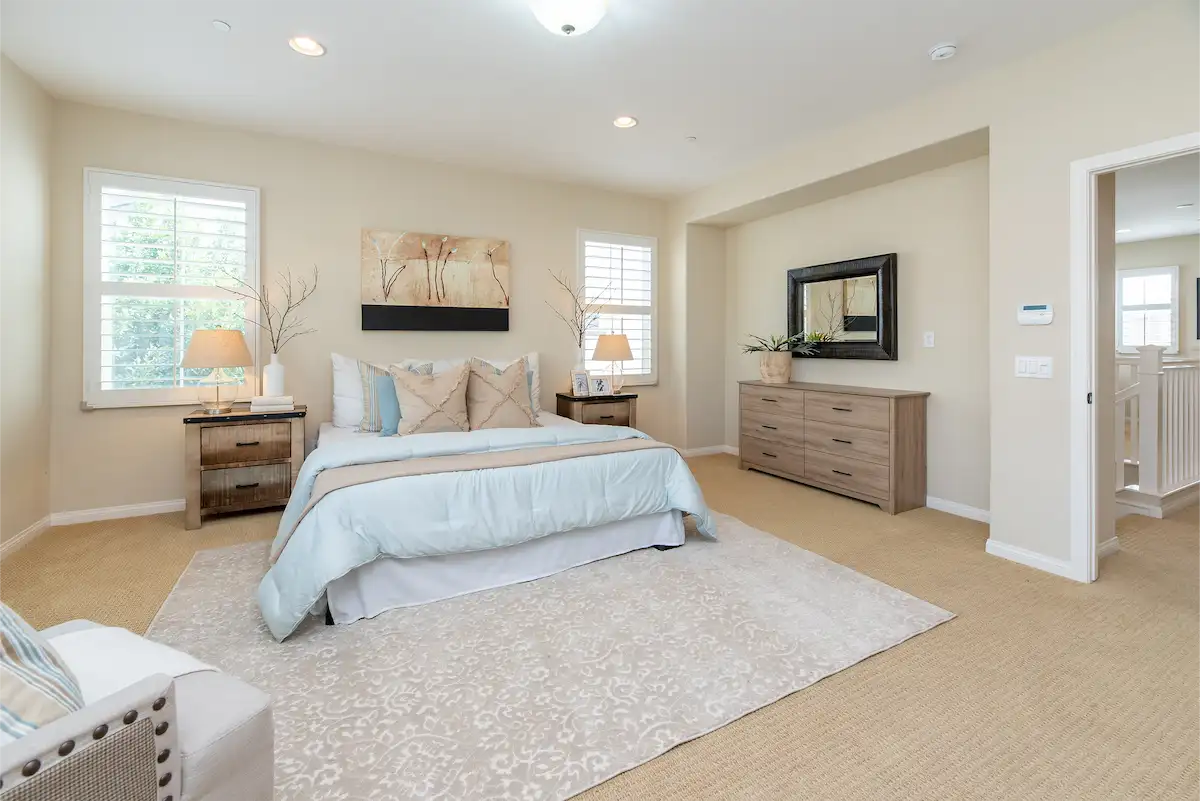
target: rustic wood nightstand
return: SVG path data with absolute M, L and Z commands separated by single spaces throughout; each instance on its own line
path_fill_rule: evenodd
M 636 427 L 636 394 L 625 394 L 590 396 L 576 396 L 565 393 L 557 393 L 557 414 L 582 423 L 589 424 L 612 425 Z
M 215 514 L 285 506 L 304 458 L 304 421 L 307 406 L 297 405 L 294 411 L 253 413 L 246 406 L 236 407 L 229 413 L 211 414 L 198 410 L 185 417 L 186 530 L 199 528 L 203 519 Z

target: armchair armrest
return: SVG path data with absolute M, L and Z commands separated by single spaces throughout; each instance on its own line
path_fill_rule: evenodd
M 173 678 L 158 673 L 57 720 L 6 746 L 0 752 L 0 801 L 31 801 L 44 798 L 59 801 L 162 801 L 180 799 L 180 756 L 177 744 L 176 709 Z

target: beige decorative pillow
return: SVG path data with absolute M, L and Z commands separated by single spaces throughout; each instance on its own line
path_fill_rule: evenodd
M 467 396 L 470 430 L 497 428 L 518 428 L 541 427 L 532 408 L 525 359 L 519 359 L 501 370 L 477 358 L 473 358 L 469 364 L 470 373 Z
M 467 394 L 469 367 L 464 365 L 436 375 L 422 375 L 395 367 L 390 370 L 395 386 L 401 413 L 396 435 L 444 432 L 468 431 Z

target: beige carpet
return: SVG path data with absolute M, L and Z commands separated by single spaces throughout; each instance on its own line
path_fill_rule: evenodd
M 691 536 L 685 547 L 664 552 L 649 549 L 607 559 L 534 581 L 384 614 L 346 626 L 328 627 L 311 617 L 282 645 L 273 639 L 259 613 L 254 592 L 267 566 L 265 542 L 198 553 L 150 628 L 149 634 L 270 693 L 276 733 L 276 801 L 312 801 L 420 799 L 561 801 L 948 620 L 951 613 L 723 515 L 718 515 L 719 542 Z
M 712 507 L 958 614 L 958 618 L 579 795 L 585 801 L 750 799 L 766 801 L 981 799 L 1197 799 L 1200 750 L 1200 529 L 1195 506 L 1163 522 L 1132 516 L 1119 521 L 1122 552 L 1101 561 L 1101 580 L 1086 587 L 985 555 L 986 526 L 923 508 L 892 518 L 869 506 L 759 474 L 738 472 L 733 458 L 716 456 L 690 462 Z M 143 631 L 196 550 L 271 536 L 276 515 L 261 515 L 209 523 L 199 532 L 184 532 L 180 515 L 55 529 L 0 565 L 0 596 L 39 627 L 82 616 Z

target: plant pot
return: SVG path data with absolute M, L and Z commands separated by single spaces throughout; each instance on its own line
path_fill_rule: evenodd
M 792 355 L 790 351 L 765 351 L 760 353 L 760 373 L 762 381 L 769 384 L 787 384 L 791 379 Z
M 263 368 L 263 378 L 262 395 L 268 397 L 277 397 L 285 395 L 285 368 L 278 360 L 278 354 L 272 353 L 269 364 Z

